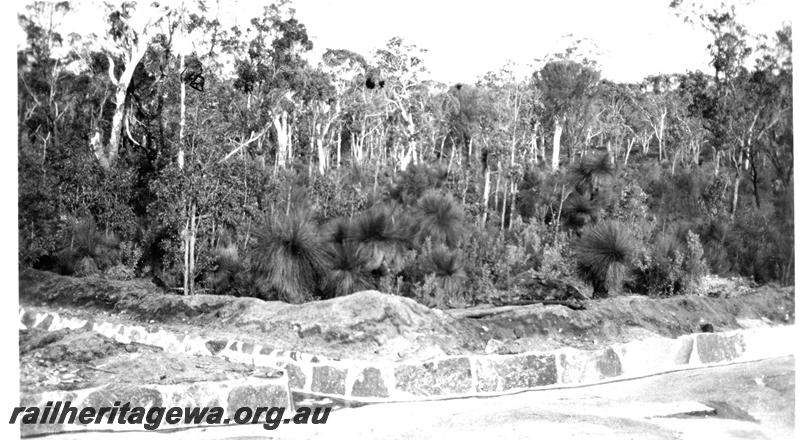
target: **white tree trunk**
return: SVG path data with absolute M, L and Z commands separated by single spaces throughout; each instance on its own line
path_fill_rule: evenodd
M 559 168 L 560 150 L 561 138 L 563 130 L 562 119 L 561 117 L 556 117 L 554 121 L 553 146 L 551 165 L 553 171 L 557 171 Z
M 189 259 L 188 257 L 189 267 L 188 273 L 189 279 L 189 294 L 194 294 L 195 290 L 194 285 L 195 273 L 196 255 L 195 251 L 196 245 L 196 207 L 193 202 L 191 206 L 190 219 L 189 242 L 188 250 L 189 248 Z
M 658 131 L 657 135 L 658 139 L 659 157 L 659 162 L 663 160 L 663 139 L 665 127 L 665 119 L 667 115 L 666 109 L 660 116 Z
M 627 166 L 630 154 L 635 143 L 635 137 L 632 137 L 628 142 L 625 155 L 624 158 L 624 166 Z
M 180 78 L 180 117 L 179 128 L 178 159 L 177 161 L 179 169 L 183 170 L 184 160 L 184 146 L 183 142 L 185 131 L 186 120 L 185 119 L 186 107 L 185 103 L 186 95 L 186 87 L 182 78 Z M 183 72 L 185 65 L 185 56 L 181 54 L 180 57 L 180 63 L 179 72 Z
M 101 166 L 107 169 L 113 165 L 118 155 L 125 112 L 127 93 L 129 87 L 136 67 L 145 55 L 148 46 L 143 40 L 132 53 L 130 58 L 126 64 L 124 70 L 119 79 L 115 78 L 113 73 L 114 67 L 113 61 L 110 56 L 106 58 L 110 61 L 109 70 L 109 76 L 111 80 L 116 86 L 115 96 L 116 102 L 115 110 L 112 119 L 112 126 L 107 147 L 103 147 L 101 136 L 97 130 L 91 140 L 91 147 Z
M 337 152 L 337 161 L 336 166 L 337 164 L 337 169 L 341 167 L 341 127 L 337 132 L 337 149 L 336 154 Z
M 285 168 L 290 156 L 290 130 L 287 110 L 273 112 L 273 125 L 276 131 L 276 139 L 278 144 L 278 148 L 276 160 L 276 166 L 279 168 Z
M 731 206 L 731 218 L 734 219 L 736 212 L 738 203 L 739 189 L 741 181 L 740 172 L 739 174 L 738 170 L 734 181 L 733 192 Z
M 610 160 L 612 167 L 615 163 L 615 153 L 613 148 L 611 139 L 610 138 L 607 140 L 606 147 L 608 156 Z

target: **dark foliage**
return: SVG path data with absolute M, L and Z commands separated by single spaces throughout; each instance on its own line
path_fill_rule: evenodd
M 330 266 L 329 258 L 323 238 L 318 231 L 318 226 L 310 217 L 309 213 L 297 212 L 286 215 L 275 216 L 265 223 L 255 234 L 257 242 L 253 248 L 252 255 L 253 268 L 263 285 L 278 292 L 283 300 L 295 303 L 309 300 L 316 294 Z
M 416 225 L 415 229 L 417 242 L 421 242 L 430 239 L 433 244 L 443 244 L 453 248 L 460 242 L 465 231 L 463 223 L 464 214 L 459 204 L 450 195 L 437 192 L 428 192 L 418 200 L 416 208 Z
M 637 249 L 634 241 L 623 225 L 612 221 L 600 223 L 585 230 L 576 246 L 576 256 L 579 273 L 594 287 L 595 295 L 600 297 L 618 293 L 626 279 Z

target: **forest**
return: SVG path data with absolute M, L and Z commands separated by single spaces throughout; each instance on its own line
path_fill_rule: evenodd
M 128 2 L 104 5 L 106 21 L 100 33 L 64 33 L 58 24 L 75 10 L 70 2 L 31 2 L 17 16 L 26 39 L 17 52 L 18 105 L 19 265 L 75 276 L 98 276 L 120 280 L 144 278 L 173 294 L 222 294 L 298 303 L 341 296 L 368 289 L 409 297 L 434 308 L 465 307 L 516 294 L 523 273 L 570 282 L 597 298 L 623 294 L 662 296 L 694 294 L 706 273 L 785 285 L 794 284 L 792 74 L 790 26 L 768 35 L 751 35 L 732 8 L 687 10 L 674 0 L 673 12 L 705 31 L 710 74 L 698 71 L 652 76 L 632 85 L 604 79 L 598 63 L 571 46 L 522 76 L 508 66 L 487 73 L 473 84 L 446 84 L 430 78 L 423 61 L 426 49 L 395 37 L 367 55 L 344 49 L 327 49 L 319 62 L 308 61 L 313 42 L 288 1 L 278 0 L 243 27 L 225 26 L 203 0 L 193 0 L 178 6 Z

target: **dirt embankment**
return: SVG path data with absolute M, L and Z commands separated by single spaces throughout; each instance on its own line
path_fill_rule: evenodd
M 206 334 L 258 343 L 280 349 L 288 349 L 338 358 L 381 359 L 391 360 L 432 357 L 447 354 L 457 354 L 482 351 L 487 340 L 479 326 L 469 320 L 458 320 L 438 310 L 432 310 L 410 299 L 371 291 L 360 292 L 345 297 L 299 305 L 254 299 L 207 295 L 182 296 L 162 293 L 146 283 L 110 281 L 97 278 L 73 278 L 28 269 L 20 274 L 20 303 L 53 308 L 63 307 L 77 313 L 94 309 L 112 313 L 115 320 L 123 317 L 136 321 L 165 323 L 171 330 L 193 332 L 200 330 Z
M 98 278 L 73 278 L 32 270 L 23 270 L 20 275 L 20 303 L 68 310 L 91 315 L 93 310 L 102 310 L 116 319 L 163 323 L 176 331 L 218 333 L 283 349 L 290 349 L 338 358 L 400 360 L 405 359 L 424 359 L 446 354 L 495 352 L 508 353 L 570 346 L 588 348 L 658 335 L 671 337 L 700 331 L 737 329 L 743 326 L 794 323 L 794 289 L 767 286 L 755 289 L 738 287 L 705 295 L 655 299 L 636 295 L 586 302 L 585 310 L 573 310 L 566 307 L 538 305 L 512 307 L 494 312 L 481 309 L 482 319 L 468 318 L 475 310 L 453 310 L 446 312 L 430 309 L 410 299 L 368 291 L 330 300 L 298 305 L 254 299 L 206 295 L 183 296 L 159 292 L 152 284 L 141 281 L 111 281 Z
M 254 374 L 267 375 L 278 373 L 266 368 L 235 363 L 211 356 L 189 356 L 164 352 L 159 348 L 134 343 L 122 344 L 89 330 L 62 330 L 51 332 L 34 329 L 20 330 L 20 389 L 25 394 L 54 390 L 73 390 L 93 387 L 110 383 L 123 384 L 171 384 L 243 378 Z
M 656 299 L 642 296 L 626 296 L 586 302 L 585 310 L 573 310 L 565 307 L 536 305 L 516 307 L 497 313 L 487 310 L 484 317 L 476 320 L 487 329 L 486 335 L 492 339 L 487 346 L 488 351 L 504 353 L 567 346 L 590 348 L 654 336 L 675 337 L 684 334 L 701 332 L 730 330 L 753 326 L 794 323 L 794 287 L 783 287 L 764 286 L 759 288 L 725 293 L 718 296 L 683 296 Z M 475 311 L 460 310 L 450 312 L 455 316 L 476 315 Z

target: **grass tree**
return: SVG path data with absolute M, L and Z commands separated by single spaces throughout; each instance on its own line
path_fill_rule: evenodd
M 592 195 L 600 182 L 614 177 L 614 168 L 609 155 L 604 153 L 597 155 L 583 157 L 577 164 L 570 168 L 569 177 L 577 192 L 584 195 Z
M 463 211 L 460 205 L 448 194 L 431 191 L 422 196 L 417 202 L 415 231 L 416 239 L 421 242 L 429 238 L 432 243 L 455 247 L 460 241 L 465 232 Z
M 353 219 L 352 224 L 347 234 L 347 241 L 356 244 L 358 256 L 367 262 L 366 269 L 372 271 L 385 267 L 394 266 L 398 261 L 409 240 L 409 228 L 403 215 L 396 206 L 384 204 L 378 204 L 363 212 Z
M 458 253 L 442 247 L 438 247 L 431 251 L 428 261 L 430 271 L 435 275 L 439 289 L 445 298 L 451 298 L 462 290 L 467 279 L 462 259 Z
M 628 271 L 636 252 L 636 245 L 633 239 L 624 226 L 616 222 L 610 221 L 597 224 L 588 228 L 583 234 L 577 244 L 575 251 L 579 273 L 594 287 L 594 295 L 599 298 L 618 293 L 628 275 Z
M 565 226 L 570 229 L 579 229 L 596 221 L 600 210 L 597 204 L 586 196 L 576 193 L 572 193 L 565 201 L 561 216 Z
M 358 252 L 358 246 L 350 242 L 343 243 L 331 243 L 330 251 L 330 267 L 325 276 L 323 291 L 325 297 L 338 297 L 348 295 L 360 291 L 376 288 L 376 281 L 372 272 L 368 270 L 369 260 L 365 255 Z
M 325 240 L 316 223 L 308 213 L 302 211 L 272 217 L 255 234 L 257 242 L 252 251 L 253 267 L 264 285 L 278 293 L 281 298 L 289 302 L 297 303 L 309 300 L 318 290 L 330 266 Z

